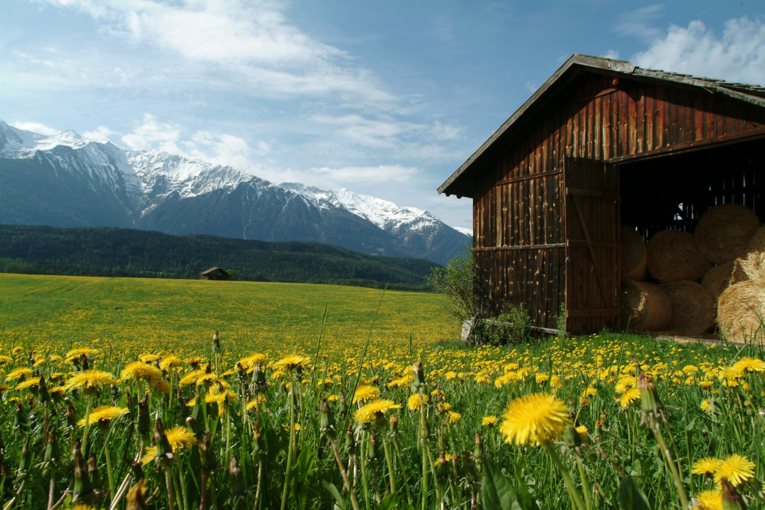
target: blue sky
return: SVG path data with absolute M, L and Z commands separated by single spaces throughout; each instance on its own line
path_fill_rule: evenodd
M 17 127 L 48 133 L 69 129 L 134 150 L 155 148 L 230 165 L 274 182 L 297 181 L 327 189 L 344 188 L 428 210 L 454 226 L 471 227 L 471 200 L 442 197 L 435 190 L 574 52 L 625 59 L 644 67 L 765 85 L 765 3 L 761 0 L 674 1 L 665 4 L 600 0 L 565 1 L 510 1 L 388 0 L 375 2 L 343 0 L 266 1 L 250 0 L 2 0 L 3 14 L 0 18 L 0 119 Z

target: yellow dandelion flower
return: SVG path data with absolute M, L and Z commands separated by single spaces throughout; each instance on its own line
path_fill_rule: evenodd
M 80 356 L 84 355 L 91 357 L 99 353 L 99 350 L 86 347 L 81 348 L 76 348 L 71 350 L 66 353 L 67 360 L 82 357 Z
M 153 363 L 159 359 L 159 356 L 155 354 L 151 353 L 146 353 L 138 356 L 138 357 L 141 362 L 148 363 Z
M 365 402 L 371 400 L 379 398 L 380 393 L 379 389 L 373 386 L 369 385 L 359 385 L 357 388 L 352 400 L 353 403 L 361 402 Z
M 177 426 L 169 430 L 165 431 L 166 436 L 175 456 L 179 453 L 181 448 L 189 449 L 198 443 L 195 434 L 182 426 Z M 141 459 L 141 463 L 145 466 L 155 459 L 156 455 L 156 446 L 145 448 L 145 454 Z
M 39 387 L 40 381 L 40 377 L 32 377 L 19 384 L 15 388 L 16 391 L 34 387 Z
M 489 377 L 487 374 L 483 373 L 479 373 L 474 377 L 474 381 L 479 384 L 488 384 L 491 382 Z
M 64 385 L 67 391 L 83 388 L 83 389 L 87 390 L 100 388 L 101 386 L 108 385 L 117 384 L 117 382 L 114 378 L 113 375 L 107 372 L 98 370 L 86 370 L 70 378 Z
M 184 375 L 179 381 L 179 385 L 183 386 L 190 385 L 195 385 L 199 377 L 200 377 L 206 374 L 205 370 L 200 369 L 198 370 L 194 370 Z
M 453 371 L 449 371 L 445 374 L 444 378 L 447 380 L 451 380 L 457 377 L 457 373 Z
M 20 367 L 22 368 L 17 368 L 8 373 L 6 377 L 6 381 L 10 381 L 31 376 L 34 372 L 30 369 L 25 367 Z
M 4 365 L 13 362 L 13 358 L 9 357 L 11 356 L 4 355 L 0 355 L 0 365 Z
M 120 380 L 125 381 L 132 379 L 133 380 L 140 380 L 149 382 L 161 379 L 163 375 L 161 370 L 142 361 L 130 362 L 120 373 Z
M 695 462 L 692 467 L 692 474 L 698 475 L 702 475 L 706 474 L 713 475 L 721 465 L 723 461 L 719 459 L 710 457 L 700 459 Z
M 128 413 L 128 409 L 110 406 L 102 406 L 91 411 L 88 417 L 88 425 L 98 424 L 110 421 Z M 85 418 L 83 418 L 77 422 L 78 427 L 85 427 Z
M 160 380 L 155 380 L 150 383 L 151 387 L 156 390 L 159 394 L 166 395 L 170 393 L 171 389 L 171 384 L 167 381 L 159 379 Z
M 248 411 L 253 409 L 256 408 L 264 403 L 265 403 L 265 398 L 263 395 L 259 395 L 254 399 L 247 403 L 246 410 Z
M 54 354 L 49 356 L 49 361 L 52 363 L 60 362 L 64 360 L 63 359 L 61 356 Z
M 495 425 L 497 421 L 497 417 L 492 415 L 488 416 L 483 417 L 482 422 L 482 426 L 490 427 L 490 428 L 494 426 Z
M 625 391 L 620 398 L 619 401 L 622 408 L 626 408 L 634 402 L 638 401 L 640 398 L 640 391 L 636 388 L 632 388 Z
M 300 366 L 304 367 L 310 364 L 310 358 L 304 356 L 294 355 L 289 355 L 274 363 L 273 367 L 274 369 L 291 371 L 296 369 L 299 365 Z
M 332 402 L 334 402 L 338 400 L 338 395 L 329 395 L 331 396 L 327 397 L 327 401 Z
M 538 445 L 555 441 L 561 437 L 567 425 L 571 424 L 568 414 L 568 408 L 562 401 L 551 395 L 543 393 L 537 393 L 515 399 L 508 406 L 504 414 L 500 429 L 503 437 L 508 444 L 513 443 L 520 446 L 529 443 Z
M 181 366 L 183 363 L 180 358 L 174 355 L 169 356 L 165 357 L 160 361 L 159 365 L 160 369 L 166 371 L 171 369 L 175 369 Z
M 546 382 L 549 381 L 549 375 L 545 373 L 538 373 L 535 375 L 535 379 L 538 385 Z
M 694 507 L 700 510 L 723 510 L 722 497 L 722 491 L 710 490 L 703 492 L 694 498 Z
M 747 457 L 738 454 L 734 454 L 724 458 L 714 474 L 714 479 L 716 483 L 720 483 L 721 478 L 725 478 L 735 487 L 748 480 L 754 476 L 754 463 L 749 461 Z
M 458 422 L 462 419 L 462 415 L 459 413 L 453 411 L 449 411 L 448 413 L 449 419 L 449 423 L 453 424 Z
M 586 426 L 582 425 L 575 427 L 576 432 L 583 436 L 588 433 L 588 429 Z
M 385 385 L 390 388 L 393 387 L 401 387 L 410 385 L 413 381 L 413 375 L 407 373 L 407 375 L 389 382 Z
M 34 365 L 33 363 L 33 368 L 37 368 L 47 363 L 47 360 L 44 358 L 40 358 L 39 360 L 35 361 Z
M 0 395 L 12 389 L 12 387 L 8 385 L 4 384 L 0 384 Z
M 262 354 L 256 353 L 240 359 L 239 362 L 245 369 L 248 369 L 254 367 L 258 364 L 265 365 L 266 357 Z
M 761 372 L 765 371 L 765 361 L 756 358 L 744 357 L 733 365 L 730 370 L 735 373 L 740 374 L 751 372 Z
M 271 377 L 274 379 L 280 379 L 286 376 L 286 373 L 280 370 L 276 370 L 272 373 Z
M 421 399 L 419 394 L 412 394 L 408 399 L 407 408 L 412 411 L 418 411 L 421 406 Z M 429 397 L 425 394 L 423 399 L 426 404 L 429 400 Z
M 212 384 L 218 381 L 218 379 L 216 375 L 212 373 L 206 373 L 199 375 L 196 379 L 196 385 L 198 386 L 206 384 Z
M 354 414 L 354 420 L 360 423 L 371 423 L 384 416 L 384 413 L 394 409 L 399 409 L 403 407 L 390 400 L 380 399 L 371 402 L 358 409 Z

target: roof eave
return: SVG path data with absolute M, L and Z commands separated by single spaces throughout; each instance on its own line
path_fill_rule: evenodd
M 463 196 L 471 197 L 473 190 L 461 189 L 458 194 L 452 187 L 474 163 L 486 153 L 490 147 L 510 129 L 540 97 L 544 95 L 565 74 L 575 65 L 622 73 L 643 78 L 664 80 L 687 85 L 699 87 L 760 106 L 765 108 L 765 99 L 753 94 L 749 94 L 730 88 L 731 84 L 716 80 L 700 79 L 696 77 L 646 69 L 642 69 L 627 61 L 615 60 L 575 53 L 520 107 L 495 132 L 491 137 L 478 148 L 437 190 L 439 194 Z

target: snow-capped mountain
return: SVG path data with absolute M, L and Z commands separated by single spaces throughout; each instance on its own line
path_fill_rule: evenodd
M 462 251 L 472 235 L 451 228 L 426 211 L 355 193 L 345 189 L 327 191 L 297 183 L 274 184 L 233 168 L 190 159 L 160 151 L 126 151 L 109 142 L 87 139 L 72 131 L 47 136 L 11 127 L 0 120 L 0 223 L 63 226 L 109 226 L 156 230 L 174 234 L 206 234 L 269 241 L 311 241 L 329 243 L 365 253 L 426 258 L 443 264 Z

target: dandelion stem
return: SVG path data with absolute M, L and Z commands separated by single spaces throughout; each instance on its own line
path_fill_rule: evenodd
M 361 465 L 362 483 L 365 499 L 365 505 L 367 510 L 371 510 L 370 502 L 369 487 L 368 481 L 367 468 L 366 455 L 368 446 L 365 440 L 364 436 L 362 436 L 360 461 Z
M 391 456 L 387 438 L 383 432 L 383 442 L 384 452 L 388 469 L 390 485 L 392 494 L 397 494 L 395 478 Z
M 354 510 L 360 510 L 358 502 L 355 495 L 355 491 L 352 486 L 347 473 L 344 468 L 343 463 L 338 451 L 337 446 L 335 441 L 330 440 L 333 452 L 340 471 L 341 476 L 344 482 L 344 485 L 349 494 L 350 500 Z
M 81 452 L 87 452 L 87 444 L 89 428 L 89 418 L 92 402 L 92 398 L 93 398 L 91 394 L 88 394 L 86 402 L 86 409 L 84 427 L 82 444 L 81 445 Z
M 689 501 L 683 485 L 682 479 L 675 463 L 672 459 L 672 457 L 657 421 L 653 416 L 649 416 L 649 422 L 650 426 L 659 444 L 661 450 L 668 463 L 680 497 L 682 508 L 685 509 L 689 508 Z
M 587 477 L 583 463 L 581 459 L 581 456 L 577 454 L 577 465 L 582 481 L 585 503 L 588 510 L 592 510 L 591 494 L 592 490 Z
M 554 445 L 550 442 L 544 442 L 542 445 L 549 453 L 553 461 L 561 472 L 566 485 L 574 507 L 580 510 L 586 510 L 586 507 L 581 498 L 572 479 L 568 470 L 563 463 L 555 450 Z
M 106 458 L 107 470 L 110 493 L 110 497 L 113 501 L 115 497 L 116 497 L 112 466 L 110 454 L 109 449 L 108 438 L 108 434 L 104 452 Z
M 290 425 L 289 443 L 287 457 L 287 462 L 285 472 L 285 480 L 282 494 L 281 509 L 282 510 L 286 508 L 287 495 L 289 486 L 290 476 L 292 466 L 292 462 L 294 443 L 295 411 L 294 406 L 294 395 L 291 394 L 294 390 L 295 385 L 294 383 L 295 379 L 291 376 L 290 393 L 288 394 L 290 410 Z

